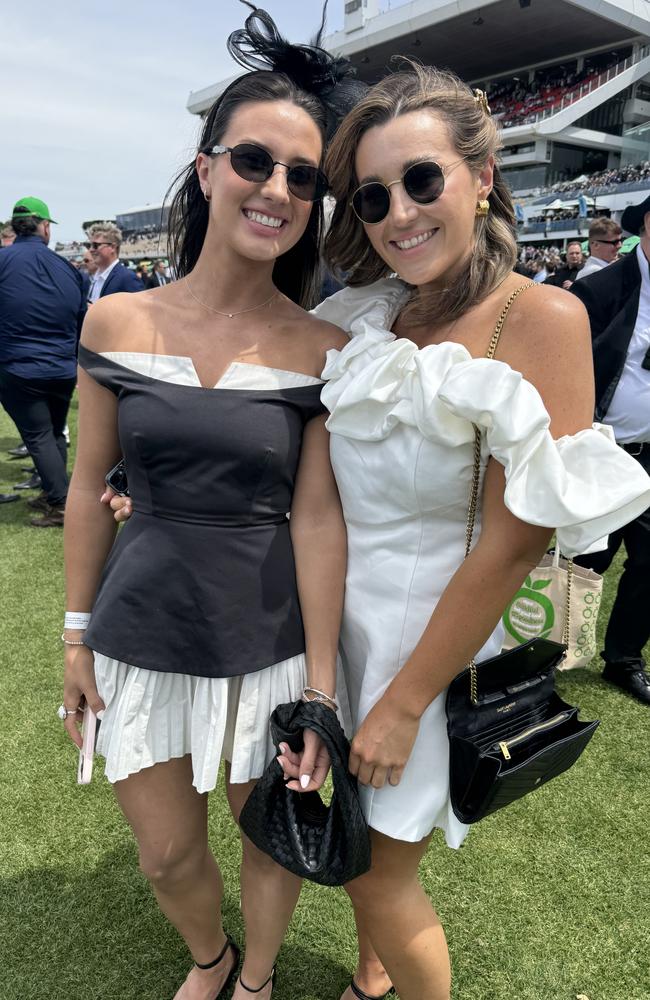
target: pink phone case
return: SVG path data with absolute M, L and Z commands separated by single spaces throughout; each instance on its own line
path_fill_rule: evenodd
M 77 783 L 82 785 L 89 784 L 92 778 L 93 762 L 93 758 L 98 727 L 98 722 L 97 717 L 86 703 L 83 714 L 82 731 L 83 743 L 79 755 Z

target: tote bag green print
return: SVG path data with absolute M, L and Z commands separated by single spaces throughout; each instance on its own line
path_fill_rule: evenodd
M 528 640 L 540 637 L 566 643 L 568 649 L 566 658 L 558 667 L 564 670 L 587 665 L 596 653 L 596 626 L 603 585 L 603 578 L 595 572 L 573 564 L 569 591 L 568 563 L 556 550 L 553 556 L 545 555 L 536 569 L 532 571 L 505 611 L 503 618 L 505 633 L 503 648 L 510 649 Z M 566 627 L 567 608 L 569 612 L 568 631 Z

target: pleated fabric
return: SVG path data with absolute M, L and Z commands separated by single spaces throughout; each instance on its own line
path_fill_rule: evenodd
M 306 680 L 306 667 L 303 653 L 253 673 L 229 678 L 207 678 L 178 673 L 158 672 L 141 668 L 95 653 L 95 672 L 98 691 L 106 707 L 98 738 L 97 752 L 106 758 L 105 772 L 109 782 L 114 783 L 155 764 L 190 754 L 193 768 L 193 784 L 200 793 L 214 790 L 222 758 L 231 762 L 231 782 L 242 783 L 260 777 L 275 752 L 270 736 L 269 718 L 276 705 L 300 699 Z

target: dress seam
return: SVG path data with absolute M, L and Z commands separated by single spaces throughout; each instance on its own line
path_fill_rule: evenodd
M 402 657 L 402 651 L 413 585 L 416 572 L 420 557 L 424 532 L 424 516 L 421 507 L 416 485 L 418 467 L 421 451 L 425 441 L 423 437 L 419 444 L 414 464 L 413 477 L 413 494 L 417 504 L 420 523 L 419 528 L 419 538 L 408 588 L 406 598 L 398 651 L 397 670 L 401 669 Z

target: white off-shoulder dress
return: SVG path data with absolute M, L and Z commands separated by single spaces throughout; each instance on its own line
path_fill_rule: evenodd
M 650 477 L 615 443 L 610 429 L 601 424 L 555 441 L 549 432 L 550 418 L 535 387 L 502 361 L 472 358 L 466 347 L 449 341 L 420 349 L 413 343 L 389 332 L 409 293 L 395 277 L 362 289 L 345 289 L 320 305 L 315 314 L 345 329 L 352 339 L 341 351 L 329 351 L 322 399 L 330 413 L 331 455 L 348 531 L 348 565 L 341 654 L 356 729 L 413 651 L 437 603 L 464 556 L 466 516 L 473 467 L 474 424 L 482 431 L 482 471 L 491 455 L 505 467 L 505 503 L 511 512 L 524 522 L 556 529 L 561 550 L 569 556 L 583 552 L 650 506 Z M 424 712 L 414 747 L 399 786 L 361 787 L 362 802 L 369 826 L 395 839 L 414 842 L 440 827 L 450 847 L 459 847 L 469 829 L 454 816 L 450 803 L 444 691 Z M 499 653 L 503 640 L 500 625 L 477 655 L 479 660 Z M 481 532 L 479 515 L 474 538 Z

